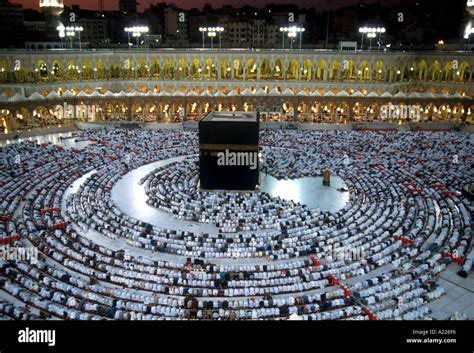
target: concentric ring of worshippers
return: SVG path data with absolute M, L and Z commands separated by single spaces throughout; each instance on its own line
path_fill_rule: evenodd
M 0 194 L 0 240 L 12 246 L 37 248 L 40 254 L 38 261 L 0 261 L 0 316 L 15 319 L 35 318 L 153 320 L 160 319 L 286 319 L 295 314 L 307 320 L 368 320 L 372 314 L 381 319 L 430 319 L 430 302 L 444 295 L 444 289 L 436 284 L 436 277 L 453 261 L 458 262 L 460 274 L 467 276 L 472 267 L 471 203 L 458 191 L 472 180 L 472 143 L 467 135 L 459 133 L 423 133 L 325 132 L 264 130 L 261 137 L 269 173 L 280 178 L 296 178 L 305 175 L 318 175 L 327 166 L 347 183 L 350 195 L 348 204 L 335 214 L 310 211 L 277 223 L 276 227 L 259 231 L 240 231 L 236 233 L 198 234 L 152 226 L 122 213 L 113 202 L 110 191 L 119 177 L 140 166 L 158 160 L 197 153 L 197 135 L 191 131 L 99 130 L 78 133 L 77 139 L 92 142 L 81 149 L 62 148 L 49 143 L 43 145 L 27 142 L 0 147 Z M 143 251 L 141 256 L 99 245 L 87 236 L 91 231 Z M 68 193 L 69 186 L 86 173 L 91 173 L 75 192 Z M 162 253 L 178 255 L 174 261 L 162 259 Z M 364 256 L 354 256 L 353 249 Z
M 176 162 L 158 168 L 147 175 L 139 182 L 144 185 L 146 194 L 149 198 L 148 203 L 161 210 L 172 213 L 175 218 L 182 220 L 193 221 L 205 223 L 213 223 L 225 233 L 243 231 L 255 231 L 274 228 L 280 223 L 295 220 L 302 214 L 311 214 L 310 210 L 303 205 L 278 198 L 274 198 L 265 192 L 251 193 L 227 192 L 199 192 L 199 170 L 197 157 L 192 157 L 180 162 Z

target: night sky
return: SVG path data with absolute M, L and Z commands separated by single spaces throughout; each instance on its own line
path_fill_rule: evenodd
M 213 7 L 218 8 L 229 4 L 235 7 L 240 7 L 244 5 L 251 5 L 257 7 L 263 7 L 267 4 L 271 3 L 280 4 L 285 4 L 292 3 L 296 4 L 301 8 L 308 7 L 327 8 L 327 0 L 238 0 L 174 0 L 138 0 L 139 4 L 139 11 L 143 11 L 143 9 L 148 8 L 150 4 L 156 4 L 161 2 L 168 3 L 173 3 L 180 7 L 185 9 L 196 8 L 202 9 L 203 5 L 207 3 L 211 4 Z M 77 4 L 84 9 L 98 9 L 99 0 L 63 0 L 66 6 Z M 331 8 L 336 8 L 349 5 L 358 4 L 361 0 L 332 0 Z M 38 9 L 39 0 L 10 0 L 11 2 L 22 4 L 24 8 L 31 8 Z M 105 10 L 118 10 L 118 6 L 119 0 L 103 0 Z M 404 3 L 413 3 L 415 0 L 381 0 L 382 5 L 386 5 L 395 6 Z M 377 2 L 377 0 L 363 0 L 367 3 Z

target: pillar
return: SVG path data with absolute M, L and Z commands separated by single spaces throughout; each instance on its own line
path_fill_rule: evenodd
M 132 102 L 130 97 L 127 97 L 127 121 L 132 121 Z
M 174 122 L 174 104 L 172 102 L 168 105 L 170 105 L 169 112 L 169 119 L 170 123 Z

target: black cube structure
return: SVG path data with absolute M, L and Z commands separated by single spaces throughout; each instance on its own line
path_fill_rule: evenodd
M 199 140 L 200 188 L 204 190 L 226 190 L 253 191 L 257 189 L 259 184 L 259 120 L 258 113 L 236 112 L 219 112 L 213 111 L 199 121 Z

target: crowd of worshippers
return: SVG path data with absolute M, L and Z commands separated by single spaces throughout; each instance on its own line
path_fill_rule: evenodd
M 285 318 L 295 313 L 309 319 L 366 318 L 359 306 L 365 304 L 384 317 L 413 319 L 428 315 L 426 302 L 443 293 L 427 284 L 452 261 L 458 261 L 460 273 L 467 275 L 472 268 L 471 219 L 472 206 L 457 190 L 472 179 L 472 158 L 467 153 L 472 146 L 468 136 L 454 133 L 323 133 L 268 131 L 262 132 L 262 142 L 276 151 L 289 147 L 296 152 L 285 156 L 292 161 L 282 166 L 300 163 L 304 149 L 317 149 L 309 140 L 323 140 L 342 156 L 340 163 L 331 167 L 346 181 L 351 196 L 345 208 L 336 213 L 311 212 L 277 224 L 273 229 L 257 232 L 198 234 L 151 226 L 124 214 L 114 206 L 110 193 L 117 178 L 139 166 L 160 159 L 192 154 L 196 151 L 196 133 L 179 131 L 114 130 L 108 131 L 84 132 L 82 137 L 96 140 L 80 150 L 64 149 L 52 144 L 39 145 L 29 141 L 0 148 L 1 169 L 0 240 L 15 239 L 16 244 L 26 243 L 36 246 L 49 260 L 35 265 L 2 263 L 1 281 L 2 289 L 21 301 L 54 317 L 80 319 L 114 318 L 131 319 L 156 318 L 185 318 L 232 319 Z M 407 284 L 399 294 L 396 282 L 364 293 L 363 288 L 376 286 L 379 280 L 357 282 L 353 288 L 365 302 L 354 303 L 337 290 L 334 299 L 321 298 L 297 299 L 293 294 L 318 289 L 328 290 L 335 284 L 331 276 L 344 280 L 370 275 L 372 271 L 390 264 L 400 270 L 392 278 L 406 278 Z M 91 230 L 138 248 L 154 251 L 150 258 L 119 254 L 90 240 L 84 235 Z M 362 247 L 366 256 L 360 259 L 335 259 L 331 251 L 334 247 L 341 249 Z M 218 265 L 212 263 L 212 258 L 255 258 L 266 265 Z M 63 198 L 72 182 L 89 172 L 94 172 L 77 191 L 68 198 L 67 209 L 63 208 Z M 170 253 L 196 259 L 176 264 L 156 259 L 162 253 Z M 140 290 L 154 293 L 157 301 L 168 301 L 152 307 L 150 298 L 139 297 Z M 343 148 L 349 139 L 354 143 L 353 151 Z M 112 294 L 112 285 L 124 291 Z M 282 176 L 293 177 L 289 168 Z M 214 297 L 210 304 L 201 297 Z M 311 173 L 318 173 L 319 164 Z M 108 305 L 117 310 L 107 311 Z
M 379 163 L 361 163 L 359 158 L 346 168 L 339 169 L 339 174 L 349 186 L 350 198 L 346 207 L 334 215 L 318 212 L 303 213 L 294 220 L 279 221 L 275 225 L 275 230 L 256 233 L 226 234 L 197 234 L 158 228 L 138 222 L 123 214 L 115 208 L 106 187 L 114 182 L 113 177 L 120 174 L 121 163 L 109 164 L 109 170 L 104 170 L 100 176 L 90 178 L 89 183 L 77 194 L 76 215 L 86 227 L 93 226 L 98 222 L 90 217 L 100 218 L 99 229 L 110 237 L 126 237 L 132 245 L 158 251 L 188 256 L 205 257 L 268 257 L 272 259 L 284 259 L 308 255 L 317 247 L 314 243 L 315 236 L 324 230 L 323 234 L 334 232 L 335 227 L 342 235 L 347 227 L 355 233 L 369 236 L 374 227 L 361 228 L 354 221 L 353 214 L 363 215 L 358 224 L 366 223 L 369 215 L 357 211 L 367 203 L 383 202 L 387 205 L 398 209 L 401 213 L 397 218 L 394 212 L 387 214 L 376 214 L 373 218 L 387 230 L 392 222 L 400 226 L 398 219 L 406 214 L 409 218 L 402 226 L 407 229 L 413 227 L 413 234 L 420 233 L 422 224 L 416 217 L 426 217 L 428 221 L 424 235 L 425 237 L 434 232 L 434 205 L 441 207 L 441 212 L 450 220 L 450 212 L 459 213 L 459 208 L 461 221 L 448 231 L 454 235 L 455 243 L 459 240 L 458 253 L 465 254 L 469 246 L 470 235 L 469 220 L 469 203 L 454 191 L 457 187 L 445 182 L 442 174 L 423 167 L 421 162 L 399 168 L 382 168 Z M 454 174 L 467 181 L 470 171 L 455 164 L 445 175 Z M 442 244 L 448 236 L 446 228 L 441 234 L 438 243 Z M 432 193 L 428 198 L 419 187 L 424 187 L 427 193 Z M 467 159 L 460 155 L 461 164 L 465 165 Z M 380 161 L 380 156 L 373 157 L 371 152 L 370 158 L 377 158 L 374 162 Z M 447 162 L 440 158 L 440 166 Z M 133 222 L 132 227 L 122 223 Z M 400 232 L 395 235 L 404 234 L 403 228 Z M 454 194 L 445 197 L 446 192 Z M 441 189 L 433 185 L 443 185 Z M 413 175 L 407 174 L 412 169 Z M 88 197 L 81 197 L 84 192 Z M 115 222 L 115 227 L 108 220 Z
M 368 307 L 382 319 L 410 319 L 429 318 L 430 308 L 426 305 L 443 294 L 443 289 L 432 282 L 429 273 L 420 268 L 401 275 L 393 271 L 358 282 L 351 286 L 354 296 L 347 296 L 343 290 L 337 287 L 332 288 L 325 292 L 314 294 L 280 297 L 265 295 L 259 298 L 255 296 L 236 299 L 203 299 L 192 296 L 171 297 L 153 293 L 144 294 L 132 289 L 108 286 L 106 282 L 87 280 L 73 273 L 55 268 L 41 259 L 35 266 L 24 263 L 8 264 L 0 261 L 0 267 L 4 274 L 0 278 L 0 289 L 26 303 L 26 308 L 19 309 L 0 305 L 0 309 L 4 308 L 9 315 L 19 319 L 36 318 L 36 316 L 22 316 L 19 312 L 29 312 L 32 308 L 40 313 L 39 318 L 48 318 L 94 320 L 108 319 L 127 320 L 200 319 L 238 320 L 243 319 L 286 319 L 294 314 L 309 320 L 332 320 L 339 319 L 366 320 L 367 316 L 362 309 Z M 414 279 L 414 274 L 420 274 L 426 279 Z
M 192 157 L 180 162 L 176 162 L 158 168 L 141 179 L 140 183 L 144 185 L 146 194 L 149 198 L 147 203 L 161 210 L 172 213 L 173 217 L 182 220 L 214 224 L 224 233 L 244 231 L 255 231 L 275 228 L 278 224 L 297 219 L 302 214 L 310 214 L 311 210 L 306 206 L 279 198 L 275 198 L 264 192 L 252 193 L 226 192 L 199 192 L 199 173 L 198 158 Z
M 249 247 L 254 250 L 254 254 L 247 254 L 243 256 L 245 257 L 252 256 L 256 253 L 260 253 L 264 256 L 274 256 L 273 251 L 268 251 L 268 246 L 266 240 L 266 233 L 262 236 L 254 235 L 249 236 L 245 239 L 240 233 L 238 238 L 228 238 L 224 241 L 231 244 L 231 248 L 235 239 L 236 246 L 245 249 Z M 290 241 L 290 245 L 294 245 L 299 246 L 299 248 L 292 250 L 292 246 L 285 246 L 284 241 L 285 239 L 281 240 L 274 245 L 272 250 L 280 251 L 282 254 L 277 255 L 276 258 L 295 257 L 307 255 L 310 248 L 306 247 L 297 240 L 293 240 L 293 237 L 285 237 Z M 293 230 L 296 228 L 300 228 L 304 229 L 306 224 L 314 226 L 315 222 L 307 222 L 304 218 L 303 222 L 299 221 L 295 222 L 287 222 L 278 224 L 278 229 L 277 233 L 288 233 L 288 229 Z M 376 186 L 373 185 L 381 182 L 378 177 L 375 181 L 377 183 L 368 183 L 366 182 L 363 188 L 367 189 L 365 193 L 359 193 L 359 197 L 361 195 L 365 197 L 369 193 L 374 194 L 371 189 L 372 187 L 375 191 L 375 197 L 380 198 L 381 191 L 376 189 Z M 115 175 L 120 174 L 113 168 L 109 166 L 105 173 Z M 357 196 L 358 192 L 361 188 L 355 188 L 353 195 Z M 258 240 L 262 240 L 260 242 L 263 246 L 253 246 Z M 195 254 L 197 253 L 189 254 L 183 253 L 183 255 L 188 255 L 199 256 L 203 254 Z M 194 234 L 188 235 L 191 241 L 195 239 Z M 211 252 L 207 257 L 220 256 Z M 328 217 L 331 222 L 331 218 L 326 215 L 324 220 L 327 224 Z M 222 245 L 220 246 L 224 247 L 228 244 L 219 244 L 220 242 L 216 240 L 217 245 Z M 348 209 L 344 209 L 344 214 L 349 209 L 351 205 L 349 205 Z M 109 208 L 113 205 L 107 204 L 106 206 Z M 295 227 L 295 223 L 300 226 L 301 227 Z M 166 251 L 166 248 L 162 248 L 160 249 Z M 121 167 L 122 163 L 117 162 Z M 279 249 L 280 246 L 285 249 Z M 350 179 L 350 175 L 349 175 L 347 179 Z M 120 218 L 120 214 L 116 217 Z M 243 246 L 242 246 L 241 242 L 244 242 Z M 210 248 L 215 247 L 211 245 Z M 158 243 L 155 244 L 159 247 Z M 400 179 L 401 182 L 404 179 Z M 390 183 L 388 187 L 391 187 Z M 469 234 L 465 235 L 469 237 Z M 151 246 L 155 246 L 152 243 Z M 381 175 L 384 177 L 386 175 Z M 395 185 L 396 187 L 400 185 Z M 463 208 L 464 212 L 466 210 Z M 248 244 L 251 246 L 246 246 Z M 357 202 L 357 199 L 354 200 Z M 224 236 L 221 238 L 225 238 Z M 435 180 L 432 181 L 435 182 Z M 173 246 L 170 247 L 173 248 Z M 170 251 L 173 252 L 173 250 Z

